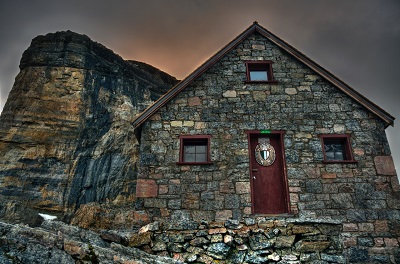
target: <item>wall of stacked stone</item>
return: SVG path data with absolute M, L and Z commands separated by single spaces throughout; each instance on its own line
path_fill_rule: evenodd
M 138 164 L 137 199 L 137 209 L 146 210 L 153 220 L 173 218 L 174 214 L 187 214 L 192 220 L 221 221 L 251 217 L 251 205 L 248 146 L 246 130 L 285 130 L 284 143 L 291 212 L 291 216 L 301 221 L 306 221 L 318 219 L 322 221 L 337 221 L 343 224 L 345 247 L 359 249 L 368 248 L 368 252 L 380 249 L 381 241 L 397 243 L 400 236 L 400 215 L 399 186 L 385 133 L 384 123 L 358 103 L 322 78 L 310 69 L 255 33 L 211 67 L 150 118 L 143 126 L 141 140 L 140 160 Z M 213 165 L 176 165 L 179 158 L 179 135 L 211 134 L 211 158 Z M 318 134 L 349 133 L 353 154 L 357 164 L 324 164 L 321 142 Z M 272 60 L 275 79 L 279 82 L 273 84 L 257 84 L 245 83 L 246 75 L 245 64 L 246 60 Z
M 260 217 L 256 219 L 246 218 L 242 222 L 235 220 L 228 220 L 224 222 L 210 222 L 203 221 L 199 223 L 191 221 L 171 222 L 154 222 L 144 227 L 135 235 L 131 235 L 125 240 L 129 246 L 139 248 L 150 254 L 169 257 L 187 263 L 281 263 L 383 263 L 398 263 L 400 258 L 398 245 L 389 239 L 382 239 L 380 247 L 372 247 L 373 242 L 366 238 L 359 238 L 359 242 L 364 244 L 364 248 L 348 248 L 344 241 L 343 228 L 348 228 L 334 222 L 326 223 L 299 223 L 288 220 L 270 220 Z

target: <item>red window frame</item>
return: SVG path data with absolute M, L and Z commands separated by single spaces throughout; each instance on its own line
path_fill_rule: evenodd
M 274 79 L 272 67 L 273 61 L 268 60 L 265 60 L 261 61 L 247 61 L 245 62 L 246 68 L 246 82 L 251 83 L 274 83 L 278 82 Z M 249 73 L 253 71 L 265 71 L 267 74 L 267 80 L 251 80 L 251 75 Z
M 199 165 L 212 164 L 213 162 L 211 161 L 210 152 L 210 147 L 211 135 L 182 135 L 179 137 L 180 141 L 180 147 L 179 160 L 176 164 L 183 165 Z M 200 144 L 206 146 L 206 161 L 198 162 L 194 161 L 190 161 L 190 162 L 185 161 L 184 148 L 185 146 L 192 145 L 190 144 L 196 145 Z
M 317 135 L 320 137 L 322 146 L 323 154 L 324 158 L 323 163 L 356 163 L 358 162 L 354 159 L 350 142 L 350 135 L 348 134 L 323 134 L 321 135 Z M 341 144 L 343 147 L 343 159 L 328 159 L 327 156 L 325 149 L 325 145 L 328 144 L 334 144 L 332 143 Z

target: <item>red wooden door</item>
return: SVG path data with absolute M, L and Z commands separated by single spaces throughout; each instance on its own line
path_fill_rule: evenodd
M 287 185 L 284 169 L 283 149 L 282 138 L 282 133 L 276 134 L 249 134 L 250 172 L 252 191 L 252 207 L 254 214 L 283 214 L 289 212 Z M 268 146 L 268 152 L 264 150 L 260 152 L 260 147 L 264 146 Z M 270 162 L 274 151 L 275 153 L 275 158 L 273 162 Z M 263 160 L 267 160 L 266 162 L 262 161 L 260 162 L 265 164 L 259 164 L 261 156 Z M 257 163 L 257 155 L 259 155 Z M 273 149 L 270 148 L 271 145 Z

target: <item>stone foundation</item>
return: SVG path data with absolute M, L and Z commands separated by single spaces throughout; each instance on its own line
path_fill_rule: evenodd
M 167 256 L 186 263 L 322 263 L 400 263 L 400 253 L 398 239 L 389 234 L 385 237 L 378 237 L 370 233 L 375 229 L 385 229 L 385 223 L 345 224 L 334 222 L 296 222 L 290 219 L 282 220 L 271 220 L 261 217 L 256 219 L 246 218 L 240 222 L 236 220 L 229 220 L 225 222 L 196 222 L 192 221 L 172 222 L 153 222 L 141 228 L 139 232 L 126 239 L 129 246 L 139 248 L 151 254 L 162 256 Z
M 222 222 L 197 222 L 182 218 L 178 221 L 155 221 L 139 229 L 133 227 L 119 230 L 97 230 L 96 232 L 57 221 L 44 221 L 39 227 L 33 228 L 23 225 L 11 225 L 0 222 L 0 263 L 119 263 L 123 264 L 134 263 L 255 263 L 400 263 L 400 253 L 398 237 L 386 231 L 386 222 L 355 224 L 345 224 L 329 221 L 297 221 L 293 219 L 269 219 L 259 217 L 254 219 L 246 217 L 243 221 L 229 220 Z M 372 233 L 373 229 L 383 231 L 380 235 Z

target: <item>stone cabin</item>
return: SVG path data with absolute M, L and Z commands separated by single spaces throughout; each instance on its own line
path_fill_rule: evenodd
M 153 220 L 181 218 L 197 221 L 223 221 L 230 219 L 265 217 L 303 221 L 331 222 L 343 224 L 343 231 L 367 231 L 400 237 L 400 205 L 398 195 L 399 185 L 384 128 L 393 124 L 395 118 L 296 49 L 255 22 L 243 32 L 139 115 L 133 123 L 140 143 L 140 154 L 136 189 L 137 207 L 149 213 Z

